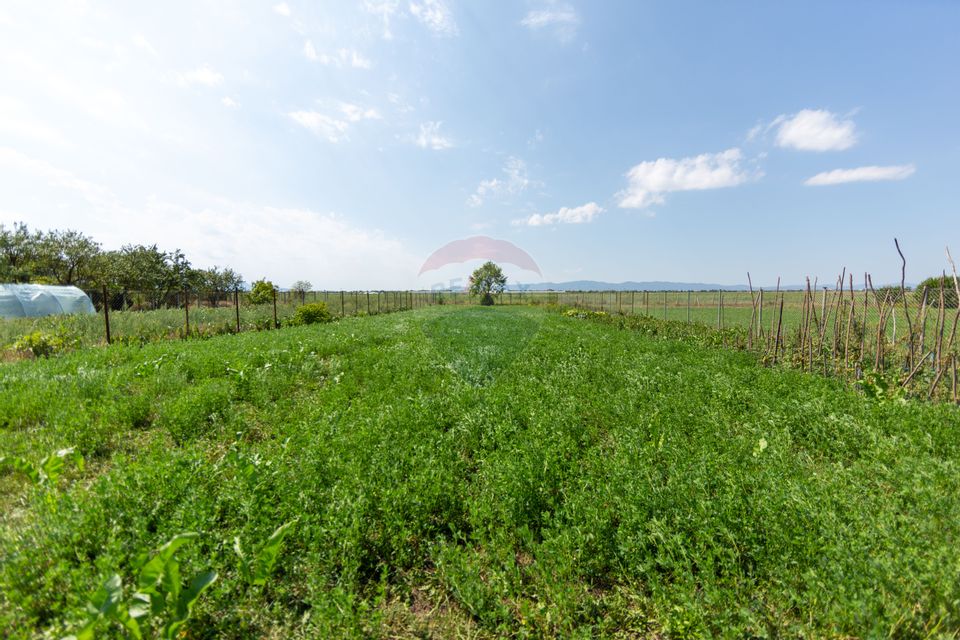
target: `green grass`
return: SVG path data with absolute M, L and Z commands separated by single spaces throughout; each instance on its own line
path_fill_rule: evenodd
M 960 438 L 960 418 L 954 406 L 870 401 L 837 380 L 757 366 L 754 356 L 571 318 L 534 308 L 433 307 L 414 312 L 343 320 L 334 324 L 140 346 L 117 345 L 0 367 L 0 451 L 34 460 L 71 445 L 87 458 L 83 471 L 68 466 L 53 491 L 0 471 L 0 627 L 8 637 L 61 636 L 82 623 L 86 598 L 114 572 L 129 584 L 137 557 L 188 530 L 200 536 L 180 552 L 184 576 L 215 569 L 220 577 L 196 604 L 189 637 L 551 637 L 643 636 L 658 637 L 955 637 L 960 629 Z M 247 586 L 231 546 L 238 535 L 249 549 L 296 519 L 264 587 Z

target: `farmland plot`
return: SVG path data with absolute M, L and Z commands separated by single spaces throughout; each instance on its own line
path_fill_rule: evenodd
M 85 459 L 81 467 L 66 456 L 54 482 L 37 482 L 9 464 L 0 473 L 0 626 L 11 638 L 74 633 L 86 623 L 88 599 L 114 574 L 127 586 L 135 584 L 144 562 L 180 533 L 197 533 L 177 552 L 183 579 L 215 570 L 218 578 L 198 597 L 184 628 L 189 637 L 450 636 L 882 636 L 951 635 L 960 631 L 960 589 L 956 549 L 960 536 L 960 418 L 954 406 L 867 400 L 840 381 L 757 365 L 755 356 L 651 336 L 528 307 L 434 307 L 414 312 L 343 320 L 335 324 L 178 342 L 82 350 L 57 358 L 0 367 L 0 451 L 33 464 L 70 446 Z M 249 558 L 275 547 L 275 560 L 256 571 Z M 98 629 L 119 635 L 121 628 L 101 619 Z M 285 525 L 283 542 L 270 546 L 271 535 Z

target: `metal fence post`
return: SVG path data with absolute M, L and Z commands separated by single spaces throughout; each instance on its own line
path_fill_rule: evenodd
M 107 345 L 111 344 L 111 336 L 109 316 L 109 310 L 110 302 L 108 295 L 107 287 L 103 285 L 102 292 L 102 301 L 104 313 L 105 331 Z
M 188 291 L 184 289 L 183 294 L 185 306 L 184 305 L 185 317 L 185 331 L 184 338 L 188 337 L 190 332 L 189 311 L 189 304 L 190 300 Z
M 340 292 L 340 301 L 341 305 L 340 312 L 341 317 L 345 316 L 344 303 L 344 292 L 342 289 Z
M 687 316 L 686 321 L 689 325 L 690 321 L 690 311 L 691 295 L 691 291 L 687 290 Z

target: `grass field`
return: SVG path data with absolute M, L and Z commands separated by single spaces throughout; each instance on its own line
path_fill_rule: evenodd
M 317 325 L 188 341 L 82 349 L 59 357 L 0 366 L 0 452 L 36 463 L 52 451 L 74 446 L 87 460 L 82 469 L 69 464 L 57 483 L 33 483 L 22 473 L 0 470 L 0 629 L 7 637 L 61 636 L 83 625 L 88 597 L 114 572 L 129 586 L 147 553 L 184 531 L 199 535 L 179 552 L 183 579 L 213 568 L 219 579 L 196 601 L 186 637 L 839 637 L 957 637 L 960 629 L 960 415 L 953 405 L 869 401 L 841 381 L 758 365 L 754 355 L 677 339 L 665 339 L 532 307 L 443 306 Z M 252 584 L 232 546 L 258 550 L 283 523 L 293 523 L 264 584 Z

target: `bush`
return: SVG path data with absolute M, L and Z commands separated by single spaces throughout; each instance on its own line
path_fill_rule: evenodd
M 958 299 L 952 276 L 937 276 L 926 279 L 917 285 L 915 292 L 915 296 L 918 304 L 922 302 L 924 294 L 924 288 L 926 288 L 927 304 L 934 307 L 939 307 L 940 301 L 941 288 L 943 289 L 944 303 L 945 308 L 957 308 L 958 304 Z
M 274 294 L 276 289 L 272 282 L 262 279 L 254 282 L 248 295 L 248 299 L 251 304 L 257 305 L 270 303 L 273 299 Z
M 295 313 L 291 323 L 296 326 L 330 322 L 333 318 L 324 302 L 317 302 L 303 305 L 298 308 Z
M 66 349 L 67 345 L 66 341 L 60 336 L 47 333 L 40 331 L 35 331 L 20 338 L 13 344 L 13 349 L 20 352 L 28 352 L 37 358 L 50 356 Z

